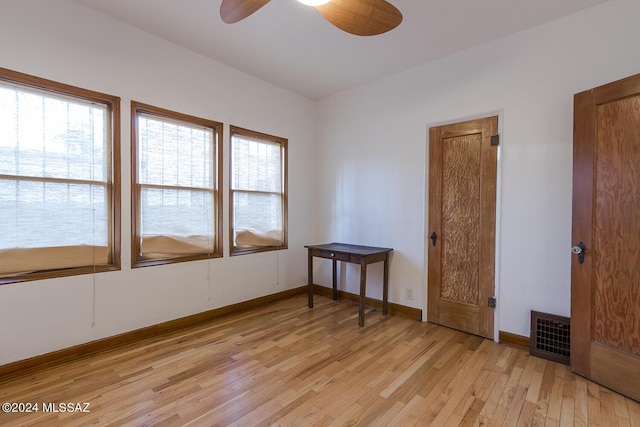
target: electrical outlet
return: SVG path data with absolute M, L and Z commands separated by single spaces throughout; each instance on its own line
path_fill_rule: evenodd
M 413 290 L 411 289 L 405 289 L 405 294 L 406 300 L 411 301 L 413 300 Z

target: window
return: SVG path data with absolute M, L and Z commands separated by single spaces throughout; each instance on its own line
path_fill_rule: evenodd
M 287 139 L 280 138 L 231 126 L 230 195 L 230 243 L 232 255 L 287 248 Z
M 212 121 L 170 111 L 132 101 L 132 178 L 133 182 L 132 201 L 133 218 L 132 237 L 132 263 L 134 267 L 211 258 L 222 256 L 221 233 L 221 195 L 218 187 L 221 180 L 221 150 L 219 144 L 222 124 Z
M 120 268 L 120 238 L 119 145 L 120 125 L 119 118 L 120 98 L 50 81 L 0 68 L 0 283 L 6 283 L 115 270 Z

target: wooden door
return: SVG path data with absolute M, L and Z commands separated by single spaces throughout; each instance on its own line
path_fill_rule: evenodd
M 488 306 L 488 298 L 494 297 L 495 255 L 495 227 L 497 148 L 491 144 L 491 137 L 497 134 L 498 116 L 432 128 L 429 135 L 429 229 L 430 239 L 427 243 L 428 251 L 428 321 L 492 339 L 494 335 L 494 309 Z
M 636 400 L 640 400 L 640 74 L 629 78 L 577 94 L 574 99 L 573 228 L 574 253 L 571 271 L 571 364 L 574 371 Z

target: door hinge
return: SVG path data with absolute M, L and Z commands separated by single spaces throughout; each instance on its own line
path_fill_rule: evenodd
M 493 146 L 499 146 L 500 139 L 498 134 L 495 135 L 491 136 L 491 140 L 490 145 Z
M 496 306 L 497 300 L 495 296 L 491 296 L 493 297 L 488 297 L 487 304 L 487 306 L 490 308 L 494 308 L 495 310 Z

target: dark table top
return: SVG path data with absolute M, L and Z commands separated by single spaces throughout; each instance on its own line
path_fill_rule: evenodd
M 361 255 L 365 256 L 375 254 L 393 251 L 393 248 L 386 248 L 365 246 L 333 242 L 333 243 L 324 244 L 316 245 L 306 245 L 305 248 L 312 249 L 324 250 L 354 254 Z

